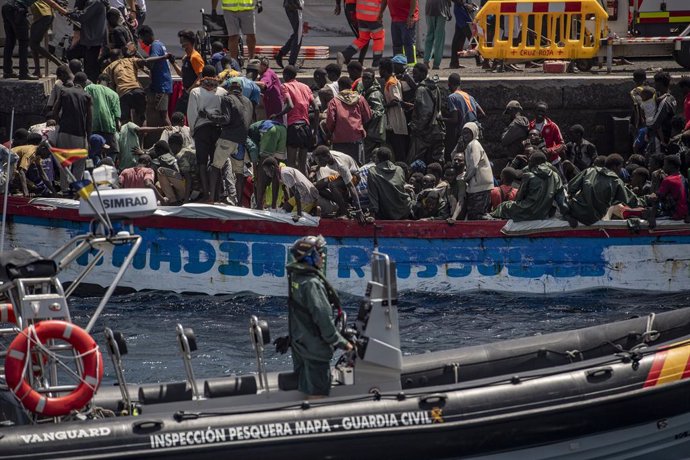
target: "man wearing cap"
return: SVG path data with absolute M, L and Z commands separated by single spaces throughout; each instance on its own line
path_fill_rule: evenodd
M 222 8 L 228 34 L 228 49 L 231 57 L 237 59 L 239 55 L 239 43 L 240 33 L 245 34 L 248 52 L 248 57 L 250 60 L 254 58 L 256 43 L 255 26 L 255 12 L 260 13 L 263 11 L 262 0 L 222 0 Z M 217 12 L 218 0 L 212 0 L 212 14 L 216 16 Z
M 220 112 L 212 111 L 204 114 L 207 118 L 221 127 L 220 135 L 216 143 L 215 149 L 209 171 L 209 190 L 211 201 L 216 202 L 219 197 L 221 171 L 229 158 L 232 171 L 228 197 L 231 204 L 241 206 L 241 198 L 245 183 L 244 170 L 244 164 L 249 161 L 245 146 L 249 128 L 253 114 L 253 106 L 251 101 L 242 94 L 242 84 L 239 78 L 235 77 L 229 80 L 229 93 L 220 97 Z
M 522 113 L 523 108 L 518 100 L 512 100 L 507 103 L 504 113 L 510 117 L 510 122 L 502 134 L 501 139 L 501 143 L 507 152 L 510 159 L 514 158 L 517 155 L 522 154 L 524 149 L 523 142 L 528 138 L 529 128 L 529 120 Z
M 341 304 L 336 292 L 324 276 L 326 244 L 325 240 L 321 235 L 303 237 L 296 241 L 290 250 L 293 261 L 287 265 L 288 283 L 288 320 L 290 337 L 276 339 L 276 349 L 283 353 L 287 351 L 287 347 L 291 346 L 294 371 L 297 375 L 298 390 L 306 395 L 306 399 L 318 399 L 329 395 L 331 384 L 330 361 L 336 348 L 352 351 L 353 345 L 340 334 L 333 319 L 333 313 L 342 316 Z

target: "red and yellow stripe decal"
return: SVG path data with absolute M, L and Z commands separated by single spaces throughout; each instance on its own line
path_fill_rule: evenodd
M 644 388 L 661 385 L 690 377 L 690 343 L 686 342 L 685 346 L 675 346 L 672 348 L 660 351 L 655 354 L 654 361 L 643 386 Z
M 639 23 L 686 23 L 690 22 L 690 10 L 686 11 L 675 11 L 639 12 Z

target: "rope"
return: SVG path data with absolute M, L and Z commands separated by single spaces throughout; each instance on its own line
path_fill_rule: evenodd
M 649 343 L 655 341 L 659 338 L 660 334 L 659 332 L 653 329 L 653 325 L 655 318 L 655 313 L 650 313 L 647 318 L 647 323 L 645 332 L 641 336 L 641 340 L 645 343 Z
M 34 325 L 28 326 L 28 335 L 23 331 L 19 332 L 27 337 L 27 352 L 24 363 L 24 374 L 26 374 L 29 365 L 31 346 L 32 341 L 38 350 L 46 354 L 50 358 L 54 360 L 59 366 L 79 382 L 88 386 L 91 390 L 95 391 L 97 387 L 89 383 L 81 376 L 64 363 L 63 360 L 74 360 L 81 359 L 89 355 L 99 351 L 98 345 L 86 353 L 77 354 L 70 356 L 60 355 L 48 349 L 39 339 Z M 97 359 L 97 376 L 100 368 L 100 359 Z M 21 379 L 15 391 L 18 389 L 22 382 Z

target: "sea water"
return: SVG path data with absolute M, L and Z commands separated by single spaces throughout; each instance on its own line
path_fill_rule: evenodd
M 112 298 L 92 333 L 104 350 L 103 328 L 107 326 L 126 335 L 129 353 L 123 358 L 127 381 L 132 382 L 164 382 L 184 379 L 184 369 L 176 339 L 175 328 L 177 323 L 194 329 L 198 348 L 193 354 L 193 367 L 197 379 L 256 372 L 256 359 L 249 340 L 249 319 L 252 314 L 268 321 L 272 338 L 287 334 L 287 315 L 286 298 L 248 294 L 219 296 L 184 295 L 156 292 L 141 292 Z M 400 297 L 399 310 L 402 347 L 404 354 L 415 354 L 585 327 L 690 306 L 690 293 L 659 294 L 599 290 L 588 292 L 543 296 L 473 292 L 457 295 L 403 293 Z M 99 298 L 76 298 L 71 301 L 73 320 L 84 327 Z M 265 353 L 268 371 L 287 370 L 291 368 L 290 354 L 280 355 L 269 345 Z M 342 302 L 350 318 L 355 318 L 360 298 L 345 295 Z M 111 382 L 115 379 L 110 360 L 106 359 L 104 382 Z

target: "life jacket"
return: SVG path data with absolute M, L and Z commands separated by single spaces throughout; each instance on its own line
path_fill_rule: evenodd
M 381 8 L 381 0 L 357 0 L 356 7 L 356 19 L 360 21 L 375 22 L 379 22 L 379 16 Z

